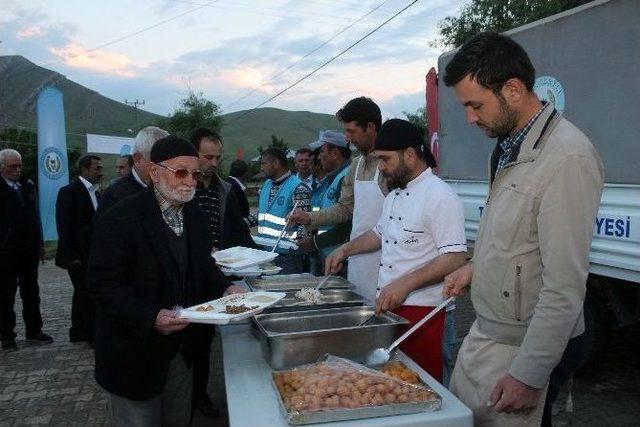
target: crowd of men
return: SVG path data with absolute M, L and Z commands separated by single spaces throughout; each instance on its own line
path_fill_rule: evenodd
M 88 155 L 79 160 L 80 175 L 59 192 L 57 204 L 58 247 L 55 264 L 67 270 L 74 288 L 69 340 L 86 341 L 95 348 L 96 380 L 109 393 L 112 418 L 116 425 L 188 425 L 194 407 L 213 417 L 217 411 L 206 393 L 213 329 L 178 318 L 175 310 L 243 290 L 220 272 L 210 255 L 215 251 L 236 246 L 275 249 L 281 273 L 342 274 L 379 312 L 391 310 L 415 324 L 448 297 L 464 295 L 470 288 L 477 319 L 460 348 L 454 368 L 455 328 L 452 303 L 400 346 L 403 351 L 471 408 L 477 425 L 550 425 L 550 405 L 563 378 L 555 370 L 563 354 L 584 331 L 582 313 L 592 228 L 603 185 L 603 166 L 590 141 L 549 103 L 541 102 L 532 90 L 536 72 L 525 51 L 509 37 L 483 32 L 461 47 L 443 72 L 444 85 L 452 87 L 470 122 L 498 141 L 490 160 L 490 190 L 471 260 L 467 254 L 462 203 L 452 188 L 435 174 L 436 161 L 419 130 L 405 119 L 383 120 L 379 106 L 366 96 L 352 99 L 335 113 L 343 129 L 321 131 L 317 140 L 296 152 L 293 172 L 283 151 L 272 147 L 261 152 L 260 167 L 266 178 L 259 192 L 257 219 L 250 212 L 243 181 L 248 166 L 240 160 L 233 161 L 229 178 L 221 179 L 219 168 L 224 149 L 221 135 L 207 129 L 195 129 L 190 142 L 152 126 L 139 131 L 132 156 L 119 161 L 118 170 L 130 169 L 101 194 L 98 187 L 103 171 L 100 157 Z M 0 153 L 0 260 L 0 331 L 3 349 L 15 349 L 13 299 L 19 286 L 28 340 L 52 342 L 42 330 L 37 283 L 37 264 L 43 253 L 34 185 L 20 176 L 21 158 L 13 149 Z

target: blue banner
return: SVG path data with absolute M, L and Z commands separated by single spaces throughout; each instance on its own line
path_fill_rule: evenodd
M 44 241 L 58 240 L 56 227 L 55 208 L 58 190 L 69 183 L 69 173 L 66 144 L 66 137 L 63 102 L 63 94 L 58 90 L 52 87 L 46 87 L 40 93 L 37 100 L 38 160 L 39 208 L 43 231 Z

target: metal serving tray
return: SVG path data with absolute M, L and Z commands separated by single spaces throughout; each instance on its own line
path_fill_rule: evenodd
M 367 304 L 362 296 L 348 289 L 321 289 L 320 292 L 322 296 L 322 302 L 314 304 L 299 299 L 294 296 L 297 291 L 292 291 L 286 292 L 286 296 L 277 303 L 264 310 L 263 313 L 275 313 L 284 312 L 303 311 L 334 308 L 357 306 L 361 306 Z
M 385 348 L 393 342 L 401 333 L 402 326 L 408 324 L 407 320 L 390 312 L 385 312 L 365 326 L 356 326 L 375 313 L 375 308 L 370 306 L 340 308 L 265 314 L 254 316 L 255 334 L 260 340 L 263 356 L 273 369 L 278 370 L 318 361 L 324 354 L 328 353 L 354 360 L 362 360 L 370 350 L 381 347 Z
M 432 388 L 423 383 L 417 385 L 427 390 L 433 394 L 433 399 L 428 401 L 420 402 L 396 403 L 377 406 L 364 406 L 352 409 L 340 407 L 333 409 L 327 409 L 315 411 L 288 411 L 275 381 L 275 375 L 280 372 L 272 372 L 271 383 L 278 399 L 280 410 L 284 417 L 290 425 L 300 425 L 350 420 L 389 416 L 402 415 L 423 412 L 433 412 L 441 409 L 442 399 Z M 367 371 L 367 368 L 362 367 L 362 370 Z M 329 360 L 333 357 L 329 355 Z
M 314 276 L 308 273 L 300 274 L 278 275 L 266 277 L 246 279 L 246 281 L 253 291 L 295 291 L 304 288 L 308 288 L 317 286 L 323 278 L 322 276 Z M 330 277 L 321 289 L 350 289 L 349 281 L 341 277 Z

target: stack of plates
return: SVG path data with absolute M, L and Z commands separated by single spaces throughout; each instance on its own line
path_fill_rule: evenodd
M 239 246 L 215 252 L 213 255 L 216 263 L 224 274 L 242 277 L 252 277 L 271 274 L 276 274 L 282 269 L 270 263 L 279 255 L 277 253 Z

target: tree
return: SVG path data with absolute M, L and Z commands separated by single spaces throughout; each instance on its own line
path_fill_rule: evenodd
M 458 17 L 449 16 L 439 23 L 441 38 L 433 42 L 432 45 L 440 45 L 450 47 L 456 47 L 461 45 L 479 32 L 488 31 L 502 32 L 569 9 L 588 3 L 593 0 L 471 0 L 470 4 L 465 5 Z
M 276 148 L 281 150 L 285 152 L 285 156 L 288 153 L 289 147 L 284 141 L 283 138 L 278 138 L 276 135 L 272 134 L 271 137 L 271 144 L 266 148 Z M 260 145 L 257 149 L 260 155 L 262 155 L 262 153 L 265 149 L 261 146 Z
M 425 107 L 419 107 L 414 113 L 403 111 L 403 113 L 408 121 L 418 128 L 423 136 L 423 140 L 426 137 L 427 133 L 426 115 L 426 111 Z
M 195 129 L 202 127 L 208 128 L 219 133 L 223 125 L 223 121 L 219 105 L 212 101 L 206 99 L 202 93 L 195 93 L 190 91 L 187 97 L 180 101 L 180 105 L 172 114 L 158 122 L 158 126 L 166 130 L 172 134 L 180 136 L 189 140 L 192 133 Z

